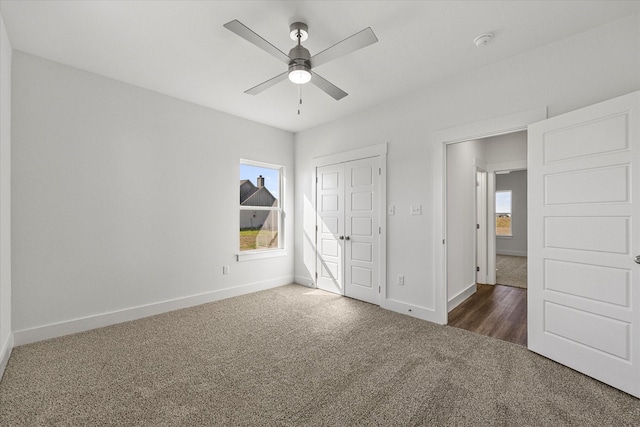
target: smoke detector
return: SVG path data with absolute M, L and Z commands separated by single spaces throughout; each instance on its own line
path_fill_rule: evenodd
M 493 36 L 492 34 L 483 34 L 475 38 L 473 42 L 478 47 L 480 47 L 486 45 L 492 40 Z

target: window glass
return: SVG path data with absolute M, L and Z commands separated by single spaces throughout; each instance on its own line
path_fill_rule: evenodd
M 240 218 L 239 245 L 240 251 L 275 249 L 282 247 L 282 224 L 281 195 L 283 167 L 242 160 L 240 166 Z
M 512 236 L 512 194 L 510 190 L 508 191 L 496 191 L 496 205 L 495 209 L 496 215 L 496 235 L 500 236 L 501 235 Z

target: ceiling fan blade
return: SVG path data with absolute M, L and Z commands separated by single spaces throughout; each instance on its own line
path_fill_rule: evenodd
M 312 72 L 311 82 L 316 86 L 335 99 L 339 100 L 343 98 L 348 95 L 348 94 L 339 88 L 320 76 L 316 73 Z
M 367 27 L 361 31 L 339 42 L 311 57 L 310 61 L 313 68 L 323 64 L 377 42 L 378 40 L 371 28 Z
M 272 78 L 244 92 L 248 94 L 256 95 L 271 87 L 280 82 L 288 78 L 288 71 L 287 71 Z
M 233 20 L 223 25 L 224 27 L 258 47 L 287 64 L 291 61 L 288 55 L 283 52 L 237 20 Z

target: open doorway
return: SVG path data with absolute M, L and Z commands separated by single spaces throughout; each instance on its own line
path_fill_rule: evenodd
M 523 130 L 500 135 L 449 144 L 446 148 L 446 231 L 449 243 L 447 250 L 447 278 L 448 324 L 457 327 L 526 346 L 527 319 L 526 278 L 526 251 L 527 245 L 526 196 L 527 133 Z M 464 250 L 465 246 L 476 251 Z
M 527 289 L 527 174 L 526 170 L 504 170 L 495 172 L 495 193 L 496 249 L 495 253 L 496 261 L 496 284 Z

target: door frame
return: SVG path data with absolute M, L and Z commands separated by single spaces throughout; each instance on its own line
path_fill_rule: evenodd
M 436 145 L 436 153 L 433 157 L 431 165 L 434 171 L 434 200 L 441 200 L 440 206 L 435 202 L 433 211 L 434 225 L 433 233 L 436 242 L 441 241 L 442 245 L 436 245 L 434 256 L 435 307 L 431 317 L 426 319 L 444 325 L 448 324 L 447 295 L 447 252 L 446 247 L 447 237 L 446 162 L 446 149 L 448 145 L 465 141 L 490 137 L 526 130 L 529 125 L 547 118 L 547 107 L 539 107 L 487 120 L 463 125 L 434 132 L 431 139 Z
M 495 212 L 496 172 L 501 171 L 514 171 L 527 170 L 527 160 L 519 160 L 515 161 L 487 164 L 488 181 L 487 186 L 488 202 L 487 206 L 488 210 L 487 218 L 495 218 Z M 487 284 L 495 285 L 497 281 L 496 276 L 496 258 L 497 242 L 495 226 L 495 221 L 488 221 L 487 230 L 489 237 L 488 241 L 487 276 Z
M 317 232 L 318 226 L 317 203 L 317 184 L 318 180 L 317 171 L 320 167 L 357 160 L 374 157 L 379 157 L 380 177 L 380 185 L 379 189 L 380 193 L 379 214 L 380 221 L 379 246 L 379 261 L 380 261 L 378 282 L 380 287 L 378 305 L 383 308 L 386 308 L 386 287 L 386 269 L 386 231 L 387 227 L 386 218 L 386 194 L 387 142 L 375 145 L 317 157 L 313 158 L 312 167 L 313 167 L 312 180 L 312 202 L 313 206 L 315 231 L 313 243 L 315 272 L 313 279 L 313 284 L 317 289 L 318 259 Z M 345 288 L 343 285 L 343 295 Z
M 476 239 L 475 244 L 476 252 L 475 254 L 476 264 L 479 269 L 476 273 L 476 285 L 479 283 L 487 284 L 488 262 L 488 253 L 487 246 L 488 242 L 487 187 L 487 181 L 488 173 L 486 169 L 476 165 L 475 167 L 476 185 L 476 198 L 475 202 L 476 212 L 476 222 L 479 226 L 475 233 Z

